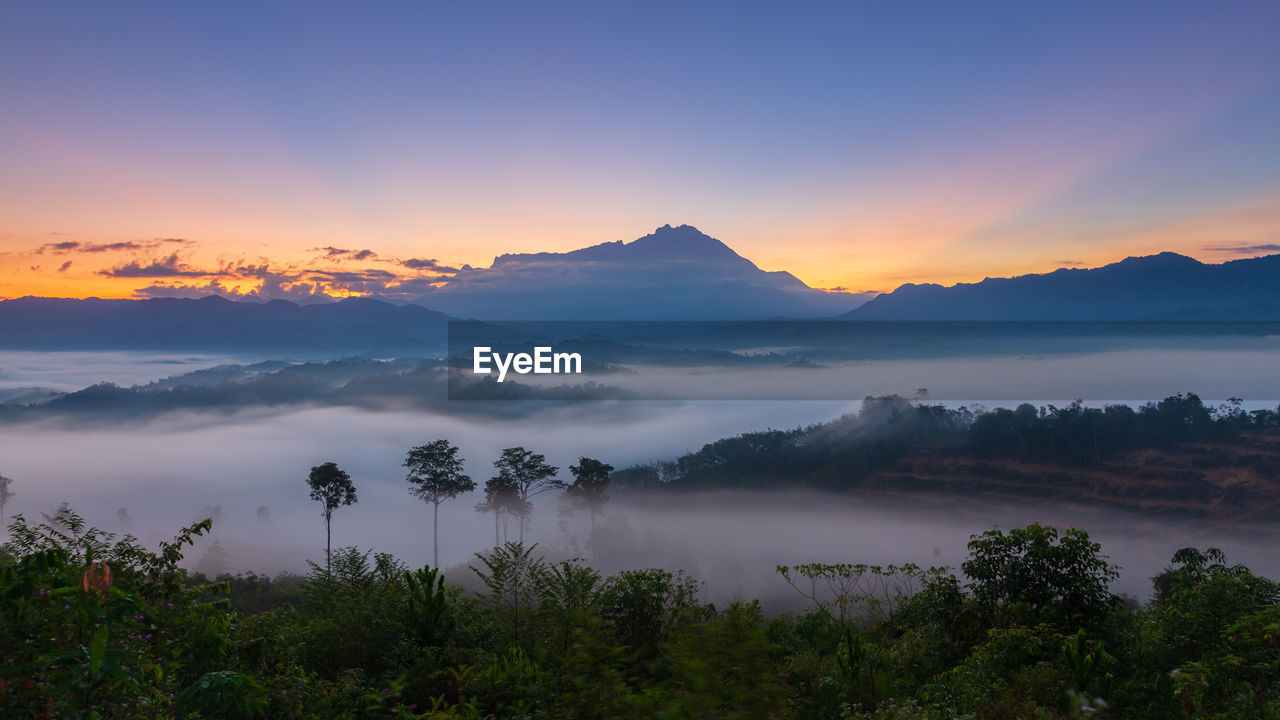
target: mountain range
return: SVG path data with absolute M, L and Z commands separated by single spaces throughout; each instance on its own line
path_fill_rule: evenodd
M 905 321 L 910 320 L 1001 321 L 1224 320 L 1280 320 L 1280 254 L 1210 265 L 1176 253 L 1165 252 L 1145 257 L 1134 257 L 1093 269 L 1062 268 L 1046 274 L 1031 274 L 1008 278 L 988 278 L 976 283 L 962 283 L 947 287 L 935 284 L 906 284 L 840 316 L 848 320 Z
M 200 299 L 161 298 L 142 300 L 103 299 L 21 298 L 0 302 L 0 347 L 46 350 L 172 350 L 218 352 L 286 353 L 299 356 L 330 356 L 334 354 L 357 354 L 372 351 L 412 354 L 435 354 L 445 347 L 447 315 L 416 305 L 397 305 L 376 300 L 351 298 L 331 303 L 303 305 L 281 300 L 263 303 L 237 302 L 211 296 Z
M 742 320 L 818 318 L 875 321 L 1217 321 L 1280 320 L 1280 254 L 1210 265 L 1172 252 L 1124 260 L 1094 269 L 1070 269 L 956 285 L 908 284 L 867 301 L 865 295 L 815 290 L 785 271 L 765 272 L 723 243 L 687 225 L 665 226 L 634 241 L 605 243 L 570 252 L 501 255 L 488 269 L 465 268 L 417 304 L 400 304 L 367 297 L 301 306 L 288 301 L 238 302 L 222 298 L 130 300 L 27 298 L 0 301 L 0 347 L 34 349 L 159 349 L 265 353 L 286 352 L 296 356 L 373 353 L 432 355 L 444 349 L 449 318 L 492 320 Z

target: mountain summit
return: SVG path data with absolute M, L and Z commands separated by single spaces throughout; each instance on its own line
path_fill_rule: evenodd
M 753 265 L 722 242 L 703 233 L 693 226 L 683 225 L 676 227 L 665 225 L 647 235 L 625 244 L 622 240 L 603 243 L 564 253 L 539 253 L 505 254 L 495 258 L 493 266 L 520 263 L 549 262 L 558 260 L 611 262 L 661 262 L 665 260 L 678 260 L 729 261 Z
M 489 268 L 464 270 L 422 298 L 421 303 L 455 316 L 483 319 L 540 320 L 722 320 L 828 316 L 855 308 L 869 296 L 846 293 L 831 293 L 811 288 L 790 273 L 764 271 L 720 241 L 689 225 L 665 225 L 631 242 L 608 242 L 564 253 L 544 252 L 500 255 Z

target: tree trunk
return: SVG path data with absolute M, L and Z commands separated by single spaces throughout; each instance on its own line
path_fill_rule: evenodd
M 439 569 L 438 550 L 438 514 L 439 502 L 434 503 L 433 528 L 433 567 Z
M 499 521 L 498 510 L 496 507 L 493 512 L 494 512 L 495 526 L 495 548 L 499 547 L 500 543 L 499 538 Z
M 325 517 L 326 523 L 326 575 L 331 575 L 331 513 L 326 513 Z

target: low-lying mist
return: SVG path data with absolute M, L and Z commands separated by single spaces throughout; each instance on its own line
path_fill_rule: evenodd
M 482 485 L 502 447 L 521 445 L 545 454 L 568 480 L 567 466 L 586 454 L 619 467 L 674 456 L 722 437 L 765 427 L 791 427 L 835 417 L 850 408 L 839 403 L 701 402 L 678 406 L 622 403 L 612 408 L 572 406 L 519 420 L 470 420 L 420 413 L 318 408 L 266 415 L 239 414 L 232 423 L 199 415 L 172 415 L 141 428 L 83 431 L 40 425 L 9 427 L 0 438 L 0 472 L 14 479 L 8 510 L 33 520 L 66 501 L 99 528 L 136 535 L 149 545 L 171 536 L 181 526 L 212 515 L 215 529 L 188 552 L 186 565 L 204 571 L 306 572 L 306 560 L 323 561 L 324 525 L 318 504 L 308 499 L 305 478 L 310 467 L 331 460 L 350 472 L 358 488 L 359 502 L 334 513 L 334 544 L 392 553 L 415 567 L 431 558 L 430 506 L 409 496 L 400 463 L 409 447 L 443 436 L 459 445 L 470 475 Z M 1154 519 L 1044 503 L 1031 505 L 883 500 L 791 490 L 783 492 L 672 493 L 658 496 L 616 492 L 594 534 L 584 510 L 566 518 L 559 513 L 555 493 L 538 495 L 526 538 L 554 558 L 580 556 L 606 572 L 641 566 L 683 570 L 706 583 L 708 601 L 759 597 L 772 611 L 794 610 L 799 597 L 774 574 L 775 565 L 811 562 L 913 563 L 960 567 L 970 535 L 993 527 L 1008 528 L 1035 522 L 1087 528 L 1122 571 L 1116 590 L 1142 598 L 1148 594 L 1149 579 L 1167 563 L 1174 550 L 1188 545 L 1222 547 L 1231 559 L 1272 577 L 1280 575 L 1280 560 L 1268 548 L 1268 538 L 1247 537 L 1187 522 Z M 442 505 L 440 516 L 441 561 L 452 583 L 471 583 L 471 573 L 458 567 L 494 543 L 494 519 L 474 511 L 479 492 Z M 505 533 L 514 540 L 519 530 L 513 522 Z
M 15 420 L 0 426 L 0 473 L 14 480 L 5 514 L 22 513 L 33 522 L 65 501 L 103 530 L 132 533 L 152 545 L 198 519 L 212 515 L 215 529 L 189 552 L 187 565 L 213 571 L 306 572 L 305 560 L 323 558 L 324 526 L 318 504 L 308 499 L 305 479 L 311 466 L 332 460 L 353 476 L 360 502 L 335 512 L 334 544 L 390 552 L 418 567 L 431 558 L 430 506 L 409 496 L 401 463 L 408 448 L 443 437 L 459 446 L 469 474 L 483 486 L 501 449 L 519 445 L 544 454 L 568 481 L 568 466 L 584 455 L 619 467 L 675 458 L 716 440 L 749 431 L 792 428 L 834 419 L 861 403 L 831 399 L 927 391 L 930 402 L 1014 406 L 1018 400 L 1155 400 L 1177 392 L 1195 391 L 1212 404 L 1239 395 L 1251 407 L 1275 407 L 1275 350 L 1258 341 L 1246 349 L 1134 349 L 1054 355 L 876 360 L 787 373 L 822 400 L 641 402 L 524 403 L 510 415 L 451 411 L 467 401 L 426 409 L 388 409 L 388 403 L 322 405 L 304 395 L 278 404 L 236 400 L 216 413 L 159 407 L 153 415 L 101 412 L 93 424 L 77 422 L 75 415 Z M 1261 540 L 1194 524 L 1047 505 L 889 503 L 788 490 L 774 493 L 676 494 L 644 497 L 617 492 L 593 540 L 585 514 L 561 519 L 552 492 L 538 496 L 527 539 L 554 556 L 582 556 L 607 571 L 628 567 L 680 568 L 708 583 L 710 598 L 760 597 L 775 607 L 787 607 L 792 591 L 774 574 L 775 565 L 821 561 L 960 565 L 969 536 L 995 526 L 1008 528 L 1036 521 L 1088 528 L 1122 570 L 1118 590 L 1145 597 L 1149 580 L 1179 547 L 1216 545 L 1262 574 L 1280 577 L 1280 562 Z M 225 362 L 212 356 L 121 353 L 5 353 L 0 356 L 0 389 L 38 385 L 66 390 L 99 382 L 146 383 Z M 481 496 L 477 492 L 445 504 L 440 513 L 441 565 L 457 567 L 494 543 L 493 519 L 472 509 Z M 676 394 L 734 393 L 734 387 L 778 381 L 762 370 L 667 368 L 636 376 L 619 374 L 616 381 L 657 383 Z M 796 387 L 759 387 L 757 396 L 795 397 Z M 451 570 L 451 582 L 470 581 L 470 572 Z M 216 541 L 226 556 L 208 550 Z

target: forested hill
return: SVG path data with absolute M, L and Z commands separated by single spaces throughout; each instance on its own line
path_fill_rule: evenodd
M 1023 405 L 981 412 L 915 403 L 896 396 L 866 399 L 862 412 L 812 427 L 749 433 L 717 441 L 673 461 L 629 467 L 613 474 L 618 488 L 684 490 L 776 488 L 790 486 L 894 495 L 997 498 L 1005 500 L 1052 500 L 1103 504 L 1116 509 L 1215 518 L 1241 526 L 1280 527 L 1280 409 L 1245 412 L 1237 401 L 1213 409 L 1194 394 L 1179 394 L 1135 409 L 1124 404 L 1092 409 L 1077 402 L 1065 407 Z

